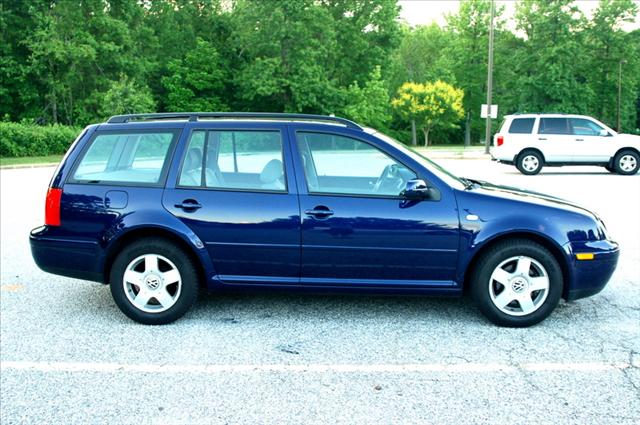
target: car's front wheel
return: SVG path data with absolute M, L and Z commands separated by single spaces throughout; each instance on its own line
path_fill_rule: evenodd
M 140 323 L 156 325 L 170 323 L 183 316 L 195 302 L 198 292 L 198 273 L 190 257 L 179 247 L 163 239 L 150 238 L 137 241 L 126 247 L 117 257 L 113 263 L 110 275 L 110 284 L 112 296 L 122 312 L 130 318 Z
M 514 327 L 525 327 L 533 325 L 545 319 L 556 307 L 561 297 L 563 282 L 561 269 L 555 257 L 544 247 L 531 241 L 519 239 L 501 242 L 492 247 L 479 259 L 471 280 L 471 290 L 474 300 L 481 311 L 490 321 L 501 326 Z
M 614 167 L 616 172 L 623 175 L 632 175 L 637 173 L 640 167 L 640 155 L 634 151 L 630 150 L 624 150 L 616 155 L 614 159 Z
M 541 154 L 537 152 L 532 150 L 528 150 L 520 154 L 517 159 L 516 166 L 521 173 L 527 175 L 534 175 L 539 173 L 542 169 L 544 160 Z

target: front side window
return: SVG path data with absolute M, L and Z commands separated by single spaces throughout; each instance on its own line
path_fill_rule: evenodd
M 93 140 L 81 159 L 72 176 L 72 181 L 80 183 L 120 183 L 159 184 L 167 165 L 168 153 L 176 136 L 175 132 L 141 133 L 120 133 L 98 134 Z
M 532 131 L 535 122 L 535 118 L 518 118 L 513 120 L 509 128 L 509 133 L 514 134 L 530 134 Z
M 178 186 L 215 188 L 219 189 L 260 190 L 286 192 L 286 185 L 282 149 L 282 142 L 280 133 L 276 131 L 203 131 L 192 132 L 187 151 L 184 157 L 179 179 Z
M 332 134 L 299 132 L 297 136 L 298 147 L 302 158 L 308 189 L 312 193 L 369 195 L 378 196 L 398 196 L 405 186 L 407 181 L 416 178 L 416 174 L 406 167 L 375 147 L 365 142 L 347 137 Z
M 587 136 L 599 136 L 604 128 L 593 122 L 593 121 L 581 118 L 571 118 L 570 121 L 572 129 L 572 134 L 576 135 Z
M 538 133 L 543 134 L 568 135 L 571 134 L 567 118 L 541 118 Z

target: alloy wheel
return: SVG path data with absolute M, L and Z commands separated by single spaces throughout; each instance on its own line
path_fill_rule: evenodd
M 488 282 L 488 287 L 491 300 L 500 311 L 511 316 L 522 316 L 531 314 L 540 308 L 548 297 L 550 281 L 548 273 L 542 265 L 534 259 L 526 256 L 515 256 L 501 262 L 494 270 Z
M 182 285 L 181 275 L 175 264 L 165 257 L 157 254 L 146 254 L 136 258 L 129 263 L 125 270 L 122 282 L 126 296 L 133 306 L 142 311 L 150 313 L 159 313 L 167 310 L 175 304 L 180 296 Z

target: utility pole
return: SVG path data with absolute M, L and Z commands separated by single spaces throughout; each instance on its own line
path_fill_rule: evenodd
M 492 110 L 491 111 L 492 102 L 493 69 L 493 52 L 494 30 L 494 23 L 495 5 L 494 0 L 491 0 L 491 8 L 490 6 L 491 16 L 489 34 L 488 70 L 487 81 L 487 113 L 486 122 L 485 145 L 485 154 L 490 153 L 491 135 L 491 118 Z
M 621 82 L 622 76 L 622 64 L 627 62 L 623 59 L 622 58 L 619 62 L 619 71 L 618 88 L 617 111 L 617 126 L 616 128 L 619 133 L 621 130 L 621 88 L 622 80 Z

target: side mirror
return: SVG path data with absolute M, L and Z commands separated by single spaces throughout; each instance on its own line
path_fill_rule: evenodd
M 609 135 L 609 134 L 607 130 L 604 129 L 600 130 L 599 135 L 599 136 L 604 137 L 610 136 Z
M 425 181 L 420 179 L 413 179 L 408 181 L 407 182 L 405 188 L 400 194 L 401 197 L 408 200 L 423 200 L 429 198 L 430 190 Z

